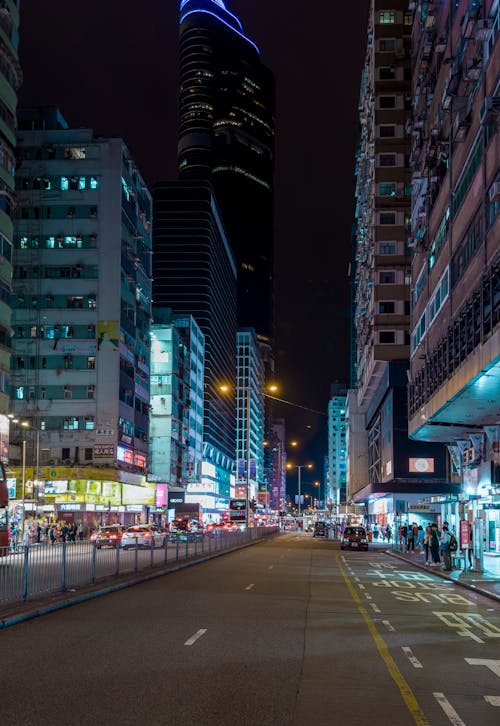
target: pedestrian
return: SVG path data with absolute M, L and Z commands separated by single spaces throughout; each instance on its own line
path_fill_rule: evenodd
M 469 540 L 468 557 L 469 567 L 471 567 L 472 569 L 473 561 L 473 531 L 472 524 L 469 523 Z
M 385 531 L 385 537 L 387 538 L 388 544 L 391 540 L 392 534 L 391 528 L 389 524 L 387 524 Z
M 424 549 L 424 539 L 425 533 L 423 528 L 421 524 L 420 526 L 419 524 L 417 533 L 418 535 L 418 546 L 419 552 L 423 553 Z
M 431 524 L 430 542 L 430 546 L 432 558 L 432 566 L 438 566 L 440 563 L 440 555 L 439 551 L 440 543 L 440 539 L 439 541 L 440 534 L 435 523 Z
M 37 544 L 40 544 L 41 542 L 42 529 L 40 523 L 40 522 L 37 523 L 36 532 L 36 540 Z
M 373 538 L 376 540 L 378 540 L 379 534 L 379 529 L 377 523 L 375 523 L 373 527 Z
M 55 529 L 54 525 L 51 525 L 49 529 L 49 536 L 51 544 L 54 544 L 56 540 Z
M 427 524 L 424 534 L 424 539 L 423 541 L 425 553 L 425 565 L 430 565 L 432 561 L 431 556 L 430 548 L 431 542 L 431 526 Z
M 68 535 L 68 528 L 65 522 L 63 522 L 60 532 L 60 537 L 63 543 L 65 543 Z
M 451 536 L 448 529 L 448 525 L 444 524 L 440 539 L 440 545 L 439 549 L 442 554 L 444 563 L 444 571 L 451 571 L 452 569 L 451 557 L 450 548 L 450 544 Z

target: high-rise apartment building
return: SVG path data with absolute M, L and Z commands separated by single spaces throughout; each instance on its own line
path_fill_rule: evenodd
M 204 477 L 216 496 L 229 504 L 230 481 L 235 459 L 236 355 L 236 269 L 229 241 L 209 182 L 160 182 L 154 190 L 154 275 L 153 294 L 155 307 L 171 307 L 176 316 L 193 316 L 205 338 L 205 375 L 203 441 Z M 221 393 L 220 385 L 226 385 L 233 393 L 230 397 Z
M 261 60 L 259 49 L 245 33 L 239 20 L 222 0 L 182 0 L 180 7 L 180 124 L 178 153 L 179 175 L 182 179 L 203 179 L 211 181 L 238 267 L 238 327 L 254 327 L 259 335 L 272 336 L 273 242 L 274 172 L 274 78 Z
M 236 497 L 248 497 L 248 501 L 254 500 L 267 507 L 268 495 L 264 474 L 264 389 L 265 385 L 264 364 L 254 329 L 247 329 L 237 331 L 237 389 L 236 450 L 237 472 Z
M 118 512 L 118 508 L 137 507 L 155 503 L 145 481 L 148 464 L 151 287 L 151 196 L 130 153 L 123 140 L 98 138 L 89 129 L 71 129 L 55 107 L 24 110 L 19 116 L 16 222 L 14 240 L 12 395 L 11 409 L 18 419 L 28 420 L 32 432 L 25 431 L 28 465 L 41 468 L 39 494 L 45 493 L 45 506 L 52 504 L 82 522 L 88 513 L 89 524 L 97 511 Z M 11 463 L 21 464 L 19 450 L 11 448 Z M 36 479 L 30 468 L 25 478 Z
M 286 460 L 285 419 L 274 419 L 271 426 L 271 431 L 267 448 L 270 452 L 270 459 L 271 463 L 270 470 L 269 493 L 269 508 L 273 511 L 285 511 L 286 505 Z
M 14 182 L 16 134 L 16 119 L 17 93 L 22 81 L 22 73 L 19 65 L 18 52 L 19 4 L 18 0 L 6 0 L 2 4 L 0 15 L 0 49 L 2 60 L 0 64 L 0 250 L 0 411 L 0 456 L 6 464 L 8 455 L 8 442 L 9 426 L 7 416 L 9 409 L 11 338 L 11 314 L 10 301 L 12 274 L 13 213 L 15 206 Z
M 328 404 L 328 484 L 325 489 L 327 502 L 332 501 L 337 507 L 346 501 L 346 473 L 347 459 L 346 436 L 346 416 L 347 390 L 344 384 L 334 383 L 331 387 L 331 397 Z
M 204 337 L 193 316 L 174 316 L 170 309 L 154 309 L 154 323 L 151 328 L 151 388 L 150 437 L 150 480 L 167 484 L 168 490 L 197 488 L 201 479 L 201 469 L 203 445 Z
M 498 0 L 476 0 L 472 2 L 416 2 L 413 35 L 414 52 L 412 142 L 413 191 L 411 244 L 413 248 L 409 433 L 415 440 L 446 442 L 451 453 L 465 492 L 471 495 L 469 514 L 498 532 L 488 540 L 500 552 L 500 514 L 493 508 L 485 519 L 486 509 L 500 490 L 497 453 L 500 445 L 500 132 L 500 6 Z
M 366 504 L 369 516 L 383 522 L 405 508 L 400 503 L 413 501 L 425 493 L 443 491 L 449 479 L 443 447 L 409 441 L 407 431 L 407 415 L 406 378 L 409 365 L 410 257 L 407 240 L 410 229 L 410 139 L 407 131 L 412 108 L 410 59 L 413 16 L 406 0 L 372 0 L 369 11 L 367 53 L 362 77 L 359 109 L 361 130 L 357 158 L 355 256 L 351 271 L 354 276 L 354 311 L 356 363 L 356 403 L 348 396 L 347 420 L 353 427 L 348 436 L 350 459 L 347 499 Z M 360 417 L 364 417 L 364 427 L 360 427 Z M 359 466 L 359 462 L 367 462 L 363 470 Z

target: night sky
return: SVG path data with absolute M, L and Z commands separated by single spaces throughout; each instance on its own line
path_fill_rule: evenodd
M 355 0 L 345 3 L 305 0 L 227 0 L 227 7 L 240 18 L 247 34 L 260 46 L 263 60 L 275 73 L 277 98 L 276 220 L 276 324 L 277 378 L 282 385 L 282 397 L 326 412 L 330 381 L 337 379 L 347 380 L 349 344 L 348 321 L 348 270 L 350 235 L 354 209 L 354 160 L 360 75 L 366 44 L 366 23 L 369 0 Z M 178 0 L 35 0 L 22 0 L 20 54 L 25 79 L 19 100 L 22 105 L 58 105 L 72 127 L 93 127 L 97 133 L 124 137 L 147 182 L 176 178 L 178 59 Z M 297 464 L 315 457 L 317 465 L 312 478 L 322 478 L 322 456 L 326 451 L 326 419 L 283 405 L 275 413 L 286 417 L 289 437 L 301 441 Z

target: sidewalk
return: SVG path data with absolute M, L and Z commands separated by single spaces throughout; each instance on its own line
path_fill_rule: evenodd
M 450 572 L 445 572 L 438 567 L 431 567 L 425 566 L 424 553 L 417 552 L 413 553 L 407 553 L 392 549 L 386 548 L 386 553 L 392 556 L 405 561 L 420 569 L 431 573 L 462 586 L 470 590 L 477 592 L 500 602 L 500 556 L 484 554 L 484 571 L 481 573 L 471 570 L 467 566 L 467 572 L 463 569 L 455 569 Z

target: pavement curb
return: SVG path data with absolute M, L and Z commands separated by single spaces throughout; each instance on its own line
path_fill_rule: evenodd
M 443 579 L 453 583 L 471 591 L 482 595 L 498 602 L 500 602 L 500 596 L 496 594 L 475 585 L 456 580 L 442 572 L 427 568 L 423 565 L 413 562 L 402 556 L 390 550 L 386 550 L 385 553 L 425 572 L 433 574 Z
M 172 567 L 164 568 L 136 578 L 122 582 L 97 590 L 39 607 L 19 614 L 6 617 L 0 617 L 0 631 L 32 619 L 39 617 L 110 594 L 138 585 L 211 560 L 269 540 L 275 537 L 271 536 L 236 546 L 232 548 L 211 554 L 195 559 L 187 560 Z

